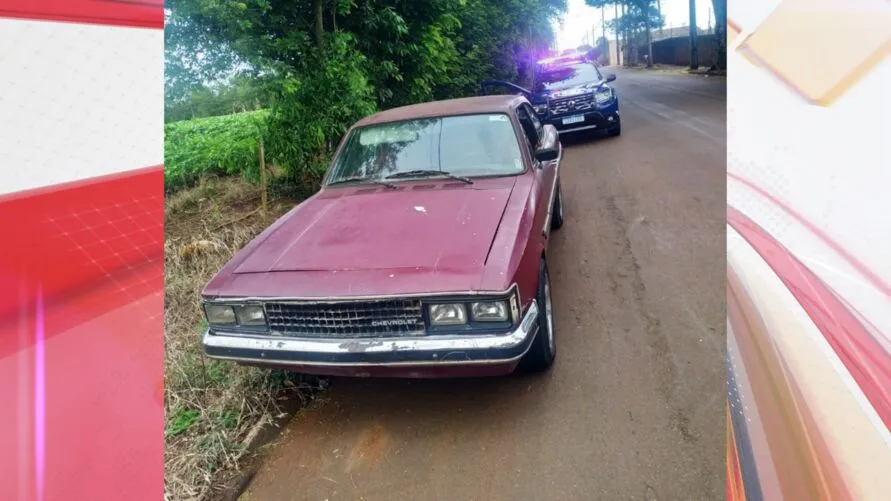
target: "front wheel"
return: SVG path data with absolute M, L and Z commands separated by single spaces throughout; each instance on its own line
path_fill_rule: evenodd
M 562 190 L 558 181 L 558 183 L 554 203 L 552 210 L 551 229 L 556 230 L 562 227 L 564 223 L 563 205 Z
M 551 291 L 546 261 L 542 259 L 540 263 L 539 278 L 539 284 L 536 299 L 538 307 L 538 331 L 529 350 L 521 361 L 521 368 L 528 372 L 543 372 L 549 369 L 553 363 L 556 353 L 556 349 Z
M 614 128 L 610 129 L 608 133 L 610 137 L 617 137 L 621 135 L 621 122 L 619 121 Z

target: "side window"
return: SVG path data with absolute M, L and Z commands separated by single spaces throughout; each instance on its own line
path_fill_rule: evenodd
M 531 153 L 534 153 L 539 141 L 538 131 L 536 130 L 535 121 L 535 116 L 530 107 L 524 104 L 519 106 L 517 110 L 519 120 L 525 134 Z

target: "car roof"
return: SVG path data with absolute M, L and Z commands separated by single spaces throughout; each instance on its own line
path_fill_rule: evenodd
M 353 126 L 356 127 L 421 118 L 429 118 L 447 116 L 471 114 L 500 113 L 510 114 L 512 109 L 521 103 L 526 101 L 525 97 L 518 95 L 491 95 L 436 101 L 399 107 L 379 112 L 362 119 Z

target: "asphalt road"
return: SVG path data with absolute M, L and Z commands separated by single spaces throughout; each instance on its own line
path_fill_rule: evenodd
M 562 174 L 566 224 L 554 235 L 549 255 L 557 329 L 558 356 L 551 371 L 545 375 L 476 380 L 385 380 L 335 379 L 322 404 L 295 417 L 287 426 L 242 499 L 256 500 L 715 500 L 724 498 L 725 440 L 725 186 L 726 174 L 725 79 L 628 70 L 616 72 L 624 134 L 619 138 L 564 140 L 568 147 Z

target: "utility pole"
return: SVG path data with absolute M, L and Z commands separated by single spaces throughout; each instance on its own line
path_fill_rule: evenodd
M 601 9 L 601 18 L 602 40 L 606 47 L 598 47 L 598 54 L 602 54 L 605 51 L 608 57 L 609 48 L 608 41 L 605 25 L 605 16 L 604 12 L 606 7 L 604 5 Z
M 627 25 L 624 30 L 623 36 L 624 46 L 623 55 L 623 59 L 624 65 L 628 66 L 628 58 L 630 54 L 630 47 L 629 42 L 630 34 Z M 624 21 L 626 11 L 626 5 L 622 2 L 622 17 Z
M 616 40 L 616 64 L 620 66 L 622 65 L 621 56 L 621 40 L 619 27 L 618 22 L 619 18 L 618 3 L 614 3 L 614 17 Z
M 698 39 L 698 30 L 696 22 L 696 9 L 695 0 L 689 0 L 689 17 L 690 41 L 691 45 L 690 50 L 690 69 L 695 70 L 699 68 Z

